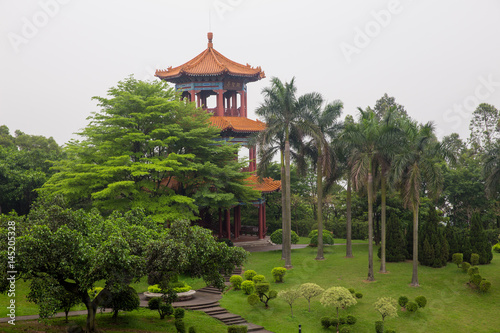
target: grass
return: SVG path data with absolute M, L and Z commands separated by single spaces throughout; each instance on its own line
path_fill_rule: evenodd
M 153 311 L 142 308 L 131 312 L 121 312 L 116 323 L 111 317 L 111 313 L 97 314 L 97 327 L 101 332 L 112 333 L 135 332 L 141 333 L 154 332 L 176 332 L 173 316 L 160 321 L 157 311 Z M 86 316 L 69 317 L 70 324 L 64 323 L 64 318 L 57 318 L 49 320 L 47 324 L 34 321 L 17 321 L 15 326 L 5 323 L 0 323 L 0 331 L 5 333 L 24 332 L 37 332 L 58 333 L 67 332 L 67 328 L 71 323 L 75 323 L 81 327 L 85 327 Z M 201 333 L 227 333 L 227 327 L 219 321 L 201 312 L 186 310 L 184 321 L 186 325 L 186 331 L 192 326 L 196 327 L 196 332 Z
M 419 288 L 410 287 L 412 268 L 411 262 L 395 263 L 387 263 L 388 274 L 378 274 L 380 261 L 374 260 L 376 282 L 365 282 L 367 275 L 367 245 L 357 245 L 353 247 L 354 258 L 345 258 L 345 246 L 331 246 L 325 248 L 325 261 L 315 261 L 317 248 L 292 250 L 292 262 L 294 268 L 288 271 L 283 284 L 272 283 L 272 288 L 276 291 L 296 287 L 305 282 L 313 282 L 325 288 L 333 286 L 343 286 L 347 288 L 353 288 L 365 296 L 355 306 L 340 311 L 342 317 L 351 314 L 357 317 L 358 321 L 353 328 L 353 332 L 374 332 L 374 321 L 381 320 L 381 316 L 374 310 L 373 305 L 377 298 L 389 296 L 396 299 L 403 294 L 411 300 L 420 295 L 424 295 L 428 301 L 427 306 L 413 314 L 399 311 L 397 318 L 387 319 L 385 327 L 401 332 L 500 332 L 500 318 L 498 314 L 500 298 L 500 254 L 495 253 L 491 264 L 479 267 L 480 274 L 492 283 L 491 291 L 483 295 L 467 287 L 468 275 L 462 272 L 453 264 L 437 269 L 419 265 Z M 301 298 L 294 303 L 294 318 L 290 317 L 290 306 L 280 299 L 270 300 L 270 309 L 266 309 L 260 304 L 252 308 L 246 301 L 246 296 L 240 291 L 231 291 L 226 293 L 221 301 L 221 305 L 233 313 L 241 315 L 248 321 L 265 327 L 274 332 L 296 332 L 300 323 L 304 332 L 329 332 L 321 327 L 320 318 L 324 316 L 334 316 L 334 308 L 324 308 L 319 302 L 319 297 L 311 301 L 312 313 L 307 312 L 307 301 Z M 259 274 L 265 275 L 268 280 L 272 279 L 271 273 L 272 268 L 283 265 L 280 251 L 252 253 L 244 269 L 253 269 Z
M 300 237 L 299 235 L 299 240 L 298 244 L 309 244 L 310 242 L 310 238 L 306 237 Z M 334 244 L 344 244 L 346 243 L 346 239 L 335 238 L 334 240 Z M 352 240 L 352 244 L 367 244 L 367 240 Z

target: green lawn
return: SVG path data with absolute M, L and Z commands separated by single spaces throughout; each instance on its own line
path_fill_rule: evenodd
M 299 237 L 299 241 L 298 244 L 309 244 L 310 242 L 310 238 L 306 237 Z M 336 238 L 334 240 L 334 244 L 344 244 L 346 243 L 346 239 L 342 239 Z M 352 240 L 352 244 L 367 244 L 367 240 Z
M 365 294 L 355 306 L 341 311 L 341 315 L 353 314 L 359 321 L 352 327 L 354 332 L 374 332 L 374 322 L 382 318 L 372 307 L 378 297 L 389 296 L 396 299 L 403 294 L 413 300 L 416 296 L 423 295 L 429 300 L 427 306 L 412 315 L 401 311 L 397 318 L 386 319 L 386 328 L 394 329 L 398 332 L 500 332 L 500 254 L 495 254 L 492 264 L 479 267 L 480 274 L 493 284 L 489 293 L 482 295 L 470 289 L 466 284 L 468 276 L 452 264 L 439 270 L 419 265 L 419 281 L 422 287 L 416 288 L 410 287 L 412 267 L 410 262 L 386 264 L 389 274 L 375 273 L 376 282 L 365 282 L 367 275 L 367 245 L 353 245 L 354 258 L 345 258 L 345 246 L 333 246 L 325 248 L 325 261 L 314 261 L 317 249 L 307 248 L 292 251 L 292 262 L 294 268 L 288 271 L 284 284 L 271 284 L 276 291 L 297 286 L 306 282 L 314 282 L 325 288 L 333 286 L 344 286 Z M 307 302 L 303 299 L 298 299 L 294 305 L 294 315 L 291 319 L 289 305 L 279 299 L 271 300 L 269 310 L 261 306 L 251 307 L 246 301 L 246 296 L 240 291 L 230 291 L 224 295 L 220 304 L 231 312 L 241 315 L 250 322 L 261 325 L 274 332 L 296 332 L 300 323 L 304 332 L 328 332 L 320 326 L 320 317 L 334 315 L 334 308 L 324 308 L 319 302 L 319 297 L 311 301 L 312 313 L 307 313 Z M 244 269 L 253 269 L 259 274 L 264 274 L 269 281 L 272 277 L 270 273 L 273 267 L 283 265 L 280 251 L 252 253 Z M 378 272 L 380 261 L 374 260 L 375 272 Z
M 176 332 L 173 316 L 160 321 L 158 311 L 153 311 L 142 308 L 138 310 L 130 312 L 121 312 L 116 323 L 111 317 L 111 313 L 97 314 L 97 327 L 101 332 L 112 333 L 135 332 L 145 333 L 150 332 L 168 332 L 172 333 Z M 48 324 L 40 323 L 36 321 L 17 321 L 15 326 L 5 323 L 0 323 L 0 332 L 10 333 L 19 332 L 34 332 L 59 333 L 66 332 L 68 324 L 64 323 L 64 318 L 57 318 L 48 321 Z M 210 317 L 202 312 L 194 311 L 186 311 L 184 321 L 186 325 L 186 332 L 190 326 L 196 327 L 196 332 L 201 333 L 227 333 L 227 327 L 219 321 Z M 75 323 L 82 327 L 85 327 L 86 316 L 77 316 L 69 318 L 70 323 Z

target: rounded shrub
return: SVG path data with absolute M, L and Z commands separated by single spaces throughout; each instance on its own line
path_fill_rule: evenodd
M 489 290 L 491 286 L 491 282 L 490 282 L 487 280 L 482 280 L 479 285 L 479 287 L 480 291 L 484 293 L 488 291 Z
M 361 299 L 363 296 L 363 294 L 358 292 L 359 293 L 355 293 L 355 297 L 358 299 Z
M 493 251 L 497 253 L 500 253 L 500 242 L 496 244 L 493 246 Z
M 252 278 L 252 280 L 255 284 L 263 282 L 265 282 L 265 276 L 263 275 L 258 275 L 260 274 L 256 275 Z
M 271 242 L 275 243 L 276 244 L 282 244 L 283 237 L 282 233 L 282 229 L 278 229 L 271 234 L 270 238 Z M 297 244 L 299 241 L 299 237 L 292 229 L 291 234 L 291 243 L 293 244 Z
M 148 302 L 148 308 L 151 310 L 158 310 L 161 303 L 161 298 L 159 297 L 152 297 Z
M 327 230 L 323 230 L 323 244 L 332 245 L 334 245 L 334 239 L 332 235 L 332 233 Z M 312 230 L 309 235 L 310 240 L 310 244 L 309 245 L 314 247 L 318 245 L 318 230 Z
M 470 278 L 470 282 L 474 284 L 475 286 L 479 287 L 482 280 L 482 279 L 481 275 L 477 274 L 472 274 Z
M 248 331 L 248 327 L 244 325 L 229 325 L 227 329 L 227 333 L 247 333 Z
M 183 320 L 181 319 L 176 319 L 174 323 L 175 327 L 177 331 L 177 333 L 185 333 L 186 331 L 185 324 Z
M 188 331 L 188 333 L 196 333 L 196 330 L 194 326 L 191 326 Z
M 385 333 L 396 333 L 396 331 L 391 329 L 387 329 L 386 331 L 385 329 Z
M 241 288 L 244 292 L 244 293 L 248 295 L 252 294 L 255 290 L 255 285 L 253 281 L 246 280 L 241 283 Z
M 467 273 L 468 271 L 469 276 L 471 276 L 475 274 L 479 274 L 479 270 L 477 266 L 472 266 L 468 269 Z
M 322 327 L 326 329 L 327 329 L 331 326 L 330 321 L 330 317 L 323 317 L 320 319 Z
M 405 308 L 409 300 L 408 297 L 404 296 L 400 296 L 398 300 L 398 304 L 403 308 Z
M 174 311 L 174 318 L 177 319 L 183 319 L 185 315 L 185 310 L 182 308 L 176 308 Z
M 251 280 L 249 281 L 253 280 L 253 277 L 258 274 L 253 270 L 248 270 L 244 272 L 244 276 L 245 280 Z
M 415 312 L 418 310 L 418 307 L 417 303 L 413 302 L 408 302 L 406 306 L 406 308 L 410 313 L 414 313 Z
M 466 262 L 463 262 L 461 266 L 463 272 L 467 273 L 470 267 L 471 267 L 470 263 Z
M 257 295 L 253 294 L 251 296 L 250 294 L 247 298 L 248 303 L 252 306 L 253 306 L 257 305 L 260 301 L 259 297 Z
M 350 325 L 354 325 L 357 321 L 357 318 L 355 316 L 349 315 L 346 318 L 346 324 Z
M 229 281 L 234 289 L 236 290 L 240 290 L 241 289 L 241 285 L 243 281 L 243 278 L 239 275 L 232 275 L 229 280 Z
M 341 327 L 339 332 L 342 333 L 350 333 L 352 332 L 350 327 L 346 325 L 345 325 Z
M 277 298 L 278 292 L 274 290 L 270 290 L 269 293 L 269 298 L 274 299 L 272 298 Z
M 284 282 L 284 276 L 286 275 L 287 271 L 287 269 L 283 267 L 276 267 L 274 268 L 273 268 L 271 273 L 272 273 L 273 278 L 276 283 L 280 283 Z
M 334 317 L 330 317 L 330 326 L 336 327 L 339 323 L 339 320 L 338 319 Z
M 153 293 L 161 293 L 162 290 L 161 289 L 158 284 L 154 284 L 156 285 L 152 285 L 148 286 L 148 292 Z
M 348 291 L 352 294 L 354 295 L 355 293 L 355 289 L 353 288 L 348 288 Z
M 376 321 L 375 324 L 375 329 L 376 333 L 384 333 L 384 325 L 383 321 Z
M 426 306 L 427 302 L 427 300 L 425 296 L 419 296 L 415 298 L 415 302 L 416 302 L 419 308 L 424 308 Z
M 475 253 L 472 253 L 470 258 L 471 264 L 471 265 L 475 266 L 479 264 L 479 258 L 480 258 L 479 254 Z
M 172 305 L 170 304 L 162 303 L 159 305 L 159 309 L 161 318 L 162 320 L 165 316 L 169 316 L 173 314 L 174 313 L 174 309 Z

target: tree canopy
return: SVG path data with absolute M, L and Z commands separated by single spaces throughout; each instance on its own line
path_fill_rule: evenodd
M 90 117 L 90 124 L 79 133 L 83 140 L 70 142 L 67 147 L 68 158 L 56 163 L 55 168 L 58 172 L 43 186 L 42 193 L 61 194 L 72 204 L 81 207 L 94 206 L 107 213 L 116 210 L 125 211 L 135 208 L 142 208 L 157 221 L 173 221 L 179 219 L 195 219 L 199 207 L 227 208 L 238 203 L 256 199 L 259 194 L 245 184 L 246 174 L 241 172 L 242 165 L 234 158 L 238 148 L 219 139 L 219 129 L 209 125 L 209 114 L 178 97 L 173 89 L 163 82 L 145 82 L 129 77 L 108 91 L 109 98 L 94 97 L 101 109 Z

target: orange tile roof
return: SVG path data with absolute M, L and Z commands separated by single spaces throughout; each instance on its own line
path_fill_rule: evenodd
M 266 124 L 258 120 L 252 120 L 247 118 L 241 117 L 212 116 L 211 115 L 210 120 L 213 126 L 218 127 L 222 131 L 227 130 L 231 130 L 235 132 L 242 132 L 246 133 L 255 132 L 259 132 L 265 130 Z
M 233 61 L 227 58 L 213 48 L 212 38 L 213 34 L 208 32 L 209 43 L 207 49 L 188 62 L 175 68 L 170 67 L 166 70 L 156 70 L 155 76 L 166 80 L 179 78 L 184 75 L 193 76 L 213 76 L 227 74 L 234 76 L 247 77 L 247 80 L 251 81 L 255 81 L 266 77 L 260 66 L 255 68 L 254 68 L 247 64 L 243 65 Z
M 281 188 L 281 181 L 277 180 L 273 180 L 272 178 L 262 178 L 260 182 L 258 178 L 256 175 L 250 175 L 246 180 L 248 184 L 248 186 L 252 186 L 254 189 L 259 191 L 263 193 L 268 193 L 276 191 L 279 191 Z

